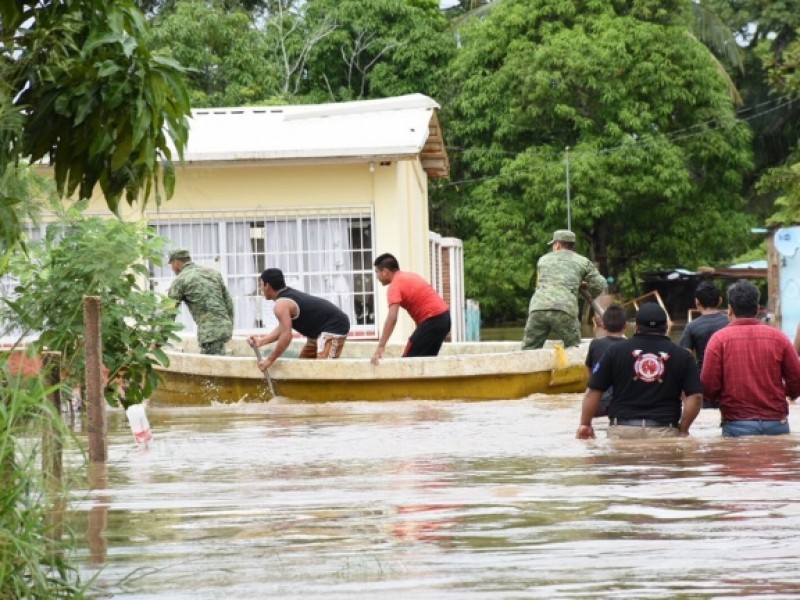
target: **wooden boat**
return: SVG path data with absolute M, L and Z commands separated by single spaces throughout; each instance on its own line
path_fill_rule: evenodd
M 571 393 L 584 391 L 587 380 L 584 364 L 588 340 L 577 347 L 565 349 L 556 344 L 539 350 L 520 351 L 518 342 L 445 343 L 439 357 L 401 358 L 402 346 L 389 347 L 379 366 L 373 366 L 370 361 L 376 342 L 350 340 L 346 345 L 342 357 L 336 360 L 296 360 L 301 344 L 297 340 L 269 371 L 277 397 L 310 402 L 402 400 L 406 399 L 455 400 L 519 399 L 535 393 Z M 242 337 L 228 344 L 229 356 L 198 355 L 195 340 L 185 339 L 183 345 L 167 351 L 170 367 L 158 370 L 164 379 L 150 400 L 153 406 L 200 405 L 271 400 L 271 395 L 263 374 L 257 367 L 254 353 Z

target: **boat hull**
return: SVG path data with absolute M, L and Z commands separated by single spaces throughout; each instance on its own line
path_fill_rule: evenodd
M 451 346 L 438 357 L 408 358 L 388 356 L 377 367 L 369 362 L 370 349 L 367 343 L 359 342 L 350 352 L 352 357 L 322 361 L 291 359 L 281 359 L 269 370 L 278 397 L 309 402 L 421 400 L 490 400 L 523 398 L 535 393 L 553 394 L 582 392 L 586 387 L 585 346 L 567 349 L 558 360 L 555 350 L 510 351 L 507 344 Z M 187 406 L 217 403 L 260 402 L 271 400 L 269 388 L 253 357 L 234 356 L 214 357 L 187 352 L 168 352 L 171 362 L 170 367 L 161 371 L 163 381 L 151 399 L 153 405 Z M 402 350 L 398 347 L 389 354 L 399 354 Z

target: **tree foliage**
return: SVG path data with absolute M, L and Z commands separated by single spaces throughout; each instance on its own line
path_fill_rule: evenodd
M 448 31 L 448 23 L 435 0 L 271 0 L 254 12 L 231 8 L 222 0 L 185 0 L 155 15 L 152 20 L 154 48 L 168 52 L 190 69 L 191 100 L 195 106 L 207 106 L 315 102 L 374 98 L 418 92 L 436 96 L 455 46 L 454 38 Z
M 138 200 L 142 190 L 144 202 L 154 193 L 157 202 L 173 193 L 174 177 L 172 143 L 180 156 L 188 133 L 186 117 L 190 109 L 180 66 L 169 58 L 150 52 L 145 41 L 146 21 L 129 0 L 54 0 L 47 2 L 0 1 L 0 106 L 15 113 L 20 126 L 0 128 L 0 172 L 22 160 L 49 160 L 54 167 L 56 186 L 61 195 L 89 198 L 98 184 L 110 209 L 116 212 L 123 195 L 130 204 Z
M 749 211 L 762 220 L 772 213 L 774 197 L 769 185 L 757 186 L 760 177 L 770 169 L 782 165 L 790 155 L 800 136 L 800 103 L 787 101 L 785 94 L 770 78 L 771 63 L 780 60 L 785 51 L 796 38 L 800 20 L 800 0 L 786 0 L 767 2 L 760 0 L 703 0 L 702 4 L 708 6 L 735 34 L 743 53 L 743 69 L 732 71 L 733 79 L 743 98 L 745 108 L 741 112 L 741 117 L 746 120 L 752 131 L 752 144 L 755 166 L 749 177 L 745 178 L 743 191 L 750 201 Z
M 770 225 L 783 225 L 800 223 L 800 161 L 800 150 L 795 139 L 794 151 L 788 158 L 786 164 L 775 167 L 764 174 L 759 183 L 759 190 L 765 193 L 780 194 L 775 203 L 776 212 L 767 220 Z M 776 91 L 791 98 L 794 105 L 800 106 L 800 40 L 795 39 L 777 56 L 771 54 L 766 56 L 764 61 L 767 69 L 769 81 Z
M 168 52 L 181 64 L 188 69 L 187 77 L 190 91 L 190 99 L 192 107 L 238 106 L 264 102 L 278 93 L 280 86 L 280 73 L 262 32 L 256 28 L 252 15 L 242 9 L 228 10 L 222 0 L 207 2 L 200 0 L 188 0 L 179 3 L 171 10 L 158 15 L 152 22 L 151 45 L 162 52 Z
M 440 203 L 456 203 L 461 231 L 466 231 L 465 250 L 469 295 L 480 299 L 490 318 L 496 308 L 515 306 L 520 316 L 533 285 L 535 264 L 553 230 L 567 225 L 566 196 L 570 194 L 571 225 L 580 238 L 579 249 L 598 261 L 604 273 L 618 278 L 633 266 L 695 266 L 725 258 L 731 247 L 745 243 L 749 226 L 740 192 L 743 176 L 750 167 L 749 132 L 736 120 L 732 100 L 710 52 L 688 33 L 689 3 L 683 1 L 503 0 L 483 19 L 462 28 L 461 49 L 452 67 L 452 101 L 445 102 L 449 140 L 464 151 L 455 163 L 457 179 L 478 180 L 455 193 L 449 189 Z M 568 157 L 570 178 L 568 191 L 566 175 Z
M 452 36 L 448 32 L 448 23 L 438 7 L 438 0 L 308 0 L 307 17 L 313 24 L 333 18 L 337 25 L 336 30 L 316 45 L 309 59 L 307 92 L 314 96 L 325 95 L 329 101 L 384 97 L 422 91 L 435 97 L 440 89 L 441 76 L 451 57 L 455 46 Z
M 115 403 L 121 394 L 125 405 L 141 402 L 150 395 L 159 381 L 153 368 L 155 364 L 168 366 L 169 360 L 159 347 L 178 338 L 174 333 L 181 326 L 174 321 L 173 301 L 148 289 L 146 261 L 161 264 L 166 240 L 143 230 L 141 225 L 112 220 L 83 217 L 81 213 L 73 210 L 66 213 L 61 224 L 49 227 L 47 236 L 40 242 L 29 242 L 27 253 L 18 252 L 12 257 L 10 272 L 19 282 L 15 289 L 16 297 L 3 299 L 5 321 L 26 331 L 40 333 L 35 346 L 62 352 L 65 374 L 82 383 L 84 371 L 83 296 L 98 296 L 102 304 L 102 341 L 104 366 L 108 369 L 107 400 Z

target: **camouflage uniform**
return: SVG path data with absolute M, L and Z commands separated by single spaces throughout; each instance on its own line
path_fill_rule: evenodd
M 197 338 L 203 354 L 224 354 L 224 343 L 231 339 L 233 328 L 233 302 L 220 273 L 213 269 L 197 265 L 192 262 L 187 262 L 169 289 L 168 296 L 178 302 L 184 301 L 197 325 L 198 334 Z
M 591 261 L 571 250 L 559 249 L 542 256 L 537 263 L 537 285 L 529 305 L 529 314 L 524 333 L 522 349 L 532 349 L 541 348 L 551 333 L 563 341 L 565 347 L 579 345 L 581 337 L 577 297 L 580 284 L 585 281 L 592 296 L 597 297 L 605 290 L 606 281 Z

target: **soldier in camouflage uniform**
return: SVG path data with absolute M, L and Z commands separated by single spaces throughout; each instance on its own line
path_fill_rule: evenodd
M 224 345 L 232 338 L 234 310 L 232 300 L 220 273 L 213 269 L 197 265 L 191 261 L 190 252 L 185 249 L 178 249 L 170 253 L 168 261 L 177 277 L 170 287 L 168 295 L 178 303 L 185 302 L 197 326 L 197 338 L 202 354 L 224 355 Z
M 522 346 L 524 350 L 541 348 L 550 334 L 562 340 L 565 347 L 579 345 L 581 337 L 577 297 L 580 287 L 585 284 L 593 298 L 599 296 L 605 289 L 606 281 L 591 261 L 573 251 L 576 239 L 574 232 L 567 230 L 557 230 L 549 243 L 553 250 L 539 259 L 537 266 L 537 285 L 529 305 L 529 314 L 524 333 Z

